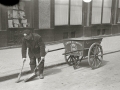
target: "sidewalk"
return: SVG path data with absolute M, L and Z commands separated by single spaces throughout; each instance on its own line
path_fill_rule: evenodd
M 21 48 L 13 48 L 9 49 L 6 49 L 0 50 L 0 58 L 1 56 L 0 65 L 0 77 L 2 77 L 8 75 L 17 74 L 19 73 L 22 66 L 21 50 Z M 54 66 L 58 65 L 65 64 L 64 54 L 63 56 L 62 54 L 64 53 L 64 49 L 61 50 L 52 52 L 51 52 L 46 55 L 45 60 L 45 68 Z M 108 52 L 113 51 L 120 50 L 120 36 L 114 36 L 110 37 L 104 37 L 101 43 L 102 49 L 103 47 L 103 52 Z M 50 50 L 59 49 L 57 48 L 62 48 L 64 47 L 63 43 L 57 43 L 59 44 L 51 45 L 46 45 L 46 48 Z M 28 71 L 30 70 L 29 65 L 29 58 L 27 58 L 27 60 L 24 66 L 23 72 L 24 71 Z
M 10 74 L 19 73 L 22 66 L 22 61 L 21 52 L 21 48 L 13 48 L 9 49 L 6 49 L 0 50 L 0 58 L 1 56 L 0 65 L 0 77 L 5 75 Z M 45 60 L 45 68 L 54 66 L 55 65 L 63 64 L 65 63 L 64 56 L 65 55 L 61 55 L 64 53 L 64 49 L 63 48 L 62 50 L 51 52 L 46 55 Z M 62 43 L 58 43 L 60 44 L 50 45 L 46 45 L 46 49 L 52 50 L 64 47 Z M 27 55 L 27 59 L 24 66 L 24 70 L 22 71 L 28 71 L 30 69 L 29 66 L 29 59 Z

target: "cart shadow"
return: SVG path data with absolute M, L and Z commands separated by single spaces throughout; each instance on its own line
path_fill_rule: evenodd
M 90 68 L 89 64 L 88 64 L 87 60 L 84 60 L 83 62 L 82 60 L 79 66 L 81 67 Z
M 90 68 L 90 66 L 87 60 L 83 60 L 85 61 L 81 61 L 80 65 L 79 63 L 79 68 L 83 67 L 86 68 Z M 107 61 L 103 60 L 101 66 L 99 67 L 102 67 L 106 65 L 109 61 Z
M 101 66 L 102 67 L 106 65 L 109 61 L 107 61 L 103 60 Z

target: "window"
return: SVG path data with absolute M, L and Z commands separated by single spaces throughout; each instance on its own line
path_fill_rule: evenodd
M 24 28 L 32 26 L 31 25 L 31 16 L 30 18 L 31 14 L 30 9 L 31 11 L 30 5 L 30 1 L 22 1 L 17 5 L 16 5 L 8 7 L 8 28 Z
M 70 9 L 71 7 L 70 12 L 70 25 L 81 25 L 82 23 L 82 0 L 71 0 L 71 5 Z
M 55 25 L 68 25 L 68 19 L 69 5 L 69 0 L 55 0 Z
M 92 3 L 92 24 L 101 24 L 101 19 L 102 5 L 102 0 L 93 0 Z
M 110 23 L 111 15 L 111 8 L 112 0 L 102 0 L 104 1 L 103 8 L 103 12 L 102 23 Z

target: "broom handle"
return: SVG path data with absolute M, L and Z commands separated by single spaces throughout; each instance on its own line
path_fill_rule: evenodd
M 22 72 L 24 65 L 25 61 L 24 59 L 23 64 L 21 71 Z
M 47 54 L 49 52 L 51 52 L 64 49 L 65 48 L 60 48 L 58 49 L 50 50 L 48 49 L 46 53 Z M 39 65 L 44 59 L 42 60 L 40 60 L 38 64 L 35 68 L 34 71 L 35 73 L 35 71 Z

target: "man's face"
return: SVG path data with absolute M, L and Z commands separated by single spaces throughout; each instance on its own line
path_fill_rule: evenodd
M 30 40 L 32 38 L 31 34 L 28 35 L 25 33 L 23 34 L 25 39 L 28 40 Z

